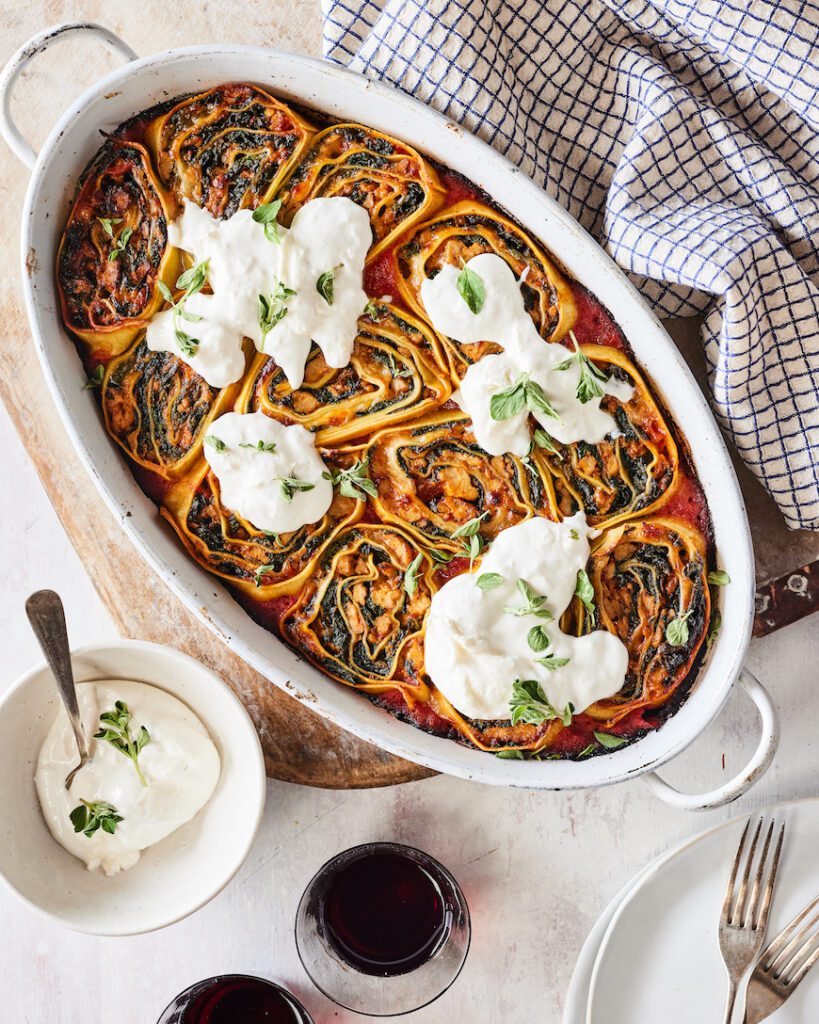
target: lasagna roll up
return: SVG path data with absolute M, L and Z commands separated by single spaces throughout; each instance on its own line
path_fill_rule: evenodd
M 371 433 L 388 425 L 421 416 L 443 403 L 449 397 L 451 386 L 437 338 L 425 325 L 389 306 L 379 304 L 360 319 L 350 363 L 341 369 L 328 367 L 321 350 L 313 344 L 306 366 L 304 383 L 294 391 L 274 359 L 258 356 L 238 404 L 239 411 L 260 411 L 288 425 L 295 423 L 315 432 L 317 444 L 337 445 Z
M 491 456 L 478 446 L 471 431 L 470 419 L 460 412 L 441 412 L 422 421 L 382 431 L 373 438 L 367 452 L 371 478 L 377 489 L 377 496 L 371 500 L 381 520 L 402 526 L 422 544 L 456 556 L 464 552 L 463 528 L 471 521 L 480 518 L 479 533 L 484 541 L 492 540 L 500 531 L 538 514 L 553 518 L 553 495 L 548 474 L 541 472 L 534 462 L 524 462 L 511 455 Z
M 473 201 L 463 201 L 445 210 L 419 226 L 396 250 L 397 277 L 402 297 L 419 316 L 427 316 L 420 293 L 424 279 L 433 278 L 446 263 L 460 268 L 465 262 L 482 253 L 494 253 L 505 261 L 520 280 L 525 307 L 544 340 L 557 340 L 568 332 L 575 320 L 575 305 L 570 285 L 553 261 L 513 222 L 490 208 Z M 445 339 L 452 372 L 456 380 L 462 378 L 468 367 L 486 354 L 501 351 L 497 344 L 484 342 L 464 344 L 452 339 Z
M 346 197 L 366 209 L 371 219 L 374 243 L 368 258 L 372 259 L 390 244 L 396 233 L 431 215 L 443 202 L 444 191 L 433 168 L 411 147 L 387 135 L 359 124 L 345 123 L 335 125 L 319 133 L 280 193 L 282 223 L 288 226 L 297 210 L 309 200 L 319 197 Z
M 260 530 L 222 503 L 217 479 L 203 460 L 196 471 L 192 472 L 165 496 L 161 513 L 173 527 L 190 554 L 206 570 L 233 584 L 259 601 L 297 592 L 306 581 L 323 549 L 342 528 L 358 520 L 364 512 L 364 502 L 335 493 L 332 504 L 320 520 L 289 533 L 270 533 Z
M 593 618 L 576 599 L 573 610 L 578 631 L 586 633 L 597 626 L 607 629 L 624 643 L 630 654 L 625 684 L 616 696 L 592 705 L 585 713 L 610 727 L 632 712 L 665 706 L 685 681 L 693 678 L 692 668 L 705 640 L 710 616 L 710 595 L 707 580 L 707 545 L 702 533 L 684 521 L 660 516 L 623 523 L 605 531 L 592 550 L 588 572 L 594 591 L 596 608 Z
M 679 479 L 677 446 L 648 387 L 629 359 L 621 352 L 609 346 L 583 345 L 581 350 L 599 369 L 614 380 L 630 385 L 633 390 L 631 399 L 625 402 L 606 393 L 600 407 L 613 417 L 618 432 L 595 445 L 580 441 L 565 445 L 551 438 L 551 449 L 541 449 L 541 456 L 548 464 L 553 478 L 556 502 L 561 518 L 571 516 L 579 509 L 585 512 L 588 522 L 593 525 L 612 525 L 629 516 L 648 513 L 671 495 Z
M 295 602 L 281 620 L 282 635 L 332 678 L 371 693 L 414 685 L 423 667 L 422 631 L 434 588 L 431 559 L 424 557 L 416 564 L 418 553 L 415 543 L 400 529 L 379 524 L 360 523 L 341 532 L 323 551 L 313 572 Z
M 232 83 L 183 99 L 149 125 L 146 136 L 162 180 L 180 200 L 185 198 L 208 210 L 214 217 L 227 218 L 241 208 L 252 208 L 268 200 L 305 147 L 313 129 L 291 109 L 264 91 L 250 84 Z
M 164 302 L 157 283 L 173 284 L 178 270 L 178 256 L 167 243 L 167 226 L 172 217 L 173 203 L 156 178 L 146 150 L 137 143 L 112 140 L 104 145 L 88 169 L 64 229 L 57 256 L 57 281 L 64 325 L 85 344 L 92 361 L 101 362 L 125 350 Z
M 140 465 L 167 480 L 179 477 L 197 456 L 209 423 L 228 408 L 236 393 L 236 385 L 220 390 L 212 387 L 185 362 L 167 351 L 150 351 L 143 335 L 126 352 L 108 362 L 100 391 L 101 404 L 107 430 L 128 456 Z

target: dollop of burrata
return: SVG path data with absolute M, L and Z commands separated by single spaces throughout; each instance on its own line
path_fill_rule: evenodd
M 107 876 L 135 866 L 143 850 L 155 845 L 192 819 L 211 798 L 220 776 L 220 755 L 201 721 L 183 702 L 156 686 L 132 681 L 113 680 L 77 684 L 78 704 L 91 755 L 90 761 L 76 774 L 68 790 L 64 780 L 80 759 L 66 710 L 62 705 L 39 754 L 35 783 L 45 823 L 58 843 L 87 864 L 88 870 L 101 869 Z M 106 740 L 91 738 L 104 727 L 99 716 L 115 710 L 118 701 L 126 706 L 131 716 L 127 726 L 132 738 L 144 727 L 150 739 L 137 754 L 142 781 L 132 759 Z M 109 804 L 120 818 L 113 835 L 100 827 L 89 836 L 75 830 L 70 814 L 85 804 Z

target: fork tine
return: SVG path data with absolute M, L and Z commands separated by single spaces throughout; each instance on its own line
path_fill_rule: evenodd
M 819 896 L 817 896 L 783 928 L 779 934 L 769 945 L 763 954 L 761 965 L 763 970 L 767 973 L 771 973 L 776 965 L 788 952 L 799 939 L 806 929 L 802 929 L 794 938 L 797 929 L 819 904 Z
M 728 922 L 730 918 L 734 887 L 746 840 L 752 819 L 749 818 L 742 833 L 726 888 L 721 915 L 723 921 Z
M 785 832 L 784 822 L 780 829 L 769 872 L 768 879 L 762 894 L 762 904 L 757 913 L 755 925 L 764 935 L 766 930 L 773 891 L 776 882 Z M 768 843 L 766 843 L 765 856 L 767 856 L 768 848 Z M 775 826 L 775 822 L 771 823 L 771 832 Z
M 805 948 L 813 940 L 810 934 L 819 920 L 819 912 L 813 918 L 809 920 L 789 942 L 771 965 L 770 972 L 778 979 L 784 975 L 795 959 L 803 953 Z
M 745 927 L 745 912 L 746 898 L 751 869 L 754 859 L 763 821 L 761 817 L 755 831 L 743 873 L 735 906 L 735 913 L 732 914 L 732 922 L 737 921 L 741 927 Z
M 796 970 L 786 983 L 791 990 L 795 988 L 811 968 L 819 959 L 819 934 L 814 934 L 810 942 L 805 944 L 800 952 L 804 954 L 809 945 L 815 944 L 813 950 Z
M 760 855 L 749 898 L 747 910 L 743 923 L 754 929 L 759 918 L 757 913 L 763 874 L 765 870 L 775 822 L 772 820 L 766 832 L 762 851 Z

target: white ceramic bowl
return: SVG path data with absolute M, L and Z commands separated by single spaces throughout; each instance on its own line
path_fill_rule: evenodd
M 211 800 L 190 822 L 145 852 L 135 867 L 109 878 L 91 870 L 56 843 L 42 816 L 33 780 L 39 751 L 60 705 L 56 685 L 45 663 L 22 676 L 0 699 L 0 778 L 4 784 L 0 809 L 0 876 L 26 903 L 65 926 L 83 932 L 105 935 L 126 935 L 151 931 L 171 924 L 203 906 L 225 886 L 244 861 L 258 829 L 264 805 L 266 785 L 263 755 L 255 727 L 241 703 L 218 677 L 186 655 L 159 645 L 136 641 L 120 641 L 97 647 L 82 647 L 71 654 L 77 682 L 106 678 L 124 678 L 153 684 L 184 701 L 202 720 L 221 757 L 221 775 Z

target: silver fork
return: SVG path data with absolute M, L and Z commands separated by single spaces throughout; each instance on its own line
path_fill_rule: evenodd
M 769 858 L 776 821 L 771 821 L 767 829 L 752 884 L 751 875 L 763 824 L 761 817 L 746 853 L 746 844 L 751 826 L 751 818 L 747 823 L 741 837 L 726 889 L 719 926 L 719 943 L 728 978 L 728 991 L 723 1024 L 730 1024 L 740 981 L 762 948 L 782 846 L 785 828 L 781 826 L 770 863 Z M 738 891 L 734 892 L 741 865 L 742 869 Z
M 787 925 L 766 949 L 755 967 L 748 984 L 746 1009 L 744 1019 L 745 1024 L 757 1024 L 769 1016 L 788 998 L 819 958 L 819 898 L 817 897 Z M 800 927 L 807 917 L 807 923 Z

